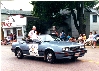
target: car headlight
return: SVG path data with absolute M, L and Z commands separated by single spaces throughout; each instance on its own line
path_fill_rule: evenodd
M 83 46 L 80 46 L 80 48 L 85 48 L 84 44 Z
M 64 47 L 63 49 L 62 47 L 62 51 L 69 51 L 69 48 L 68 47 Z

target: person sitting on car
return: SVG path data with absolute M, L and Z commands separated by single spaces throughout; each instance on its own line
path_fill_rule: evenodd
M 41 41 L 41 40 L 38 35 L 36 29 L 36 28 L 37 27 L 33 26 L 31 31 L 30 31 L 28 35 L 29 37 L 27 38 L 31 38 L 29 40 L 29 42 L 32 42 Z
M 37 33 L 36 28 L 37 27 L 33 26 L 31 31 L 30 31 L 28 35 L 31 40 L 36 39 L 37 39 L 37 35 L 38 37 Z

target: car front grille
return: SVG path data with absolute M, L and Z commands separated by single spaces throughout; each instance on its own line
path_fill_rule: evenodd
M 77 46 L 75 47 L 71 47 L 70 49 L 71 51 L 75 51 L 81 48 L 79 47 L 81 46 Z

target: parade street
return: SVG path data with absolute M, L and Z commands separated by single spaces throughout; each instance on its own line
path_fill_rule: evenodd
M 67 60 L 57 60 L 55 64 L 51 64 L 46 62 L 44 62 L 43 58 L 26 57 L 25 57 L 22 59 L 17 59 L 17 57 L 15 57 L 13 52 L 11 52 L 11 45 L 2 45 L 1 48 L 1 71 L 99 71 L 99 46 L 98 48 L 94 48 L 94 49 L 90 47 L 87 47 L 88 52 L 85 54 L 85 56 L 79 58 L 75 61 Z

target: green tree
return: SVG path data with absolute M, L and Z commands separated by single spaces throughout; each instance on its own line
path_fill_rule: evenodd
M 88 7 L 92 7 L 98 3 L 97 1 L 33 1 L 30 3 L 34 6 L 33 11 L 34 12 L 32 12 L 34 16 L 39 17 L 41 19 L 46 21 L 51 20 L 52 21 L 54 25 L 56 25 L 60 27 L 60 26 L 65 25 L 65 26 L 68 24 L 64 23 L 64 19 L 63 15 L 62 15 L 59 13 L 61 9 L 67 9 L 67 7 L 69 11 L 70 10 L 74 20 L 74 25 L 75 23 L 76 28 L 80 34 L 81 33 L 83 32 L 83 26 L 82 28 L 83 24 L 83 8 Z M 77 17 L 74 11 L 75 8 L 77 11 Z M 77 21 L 79 21 L 79 25 L 78 26 Z

